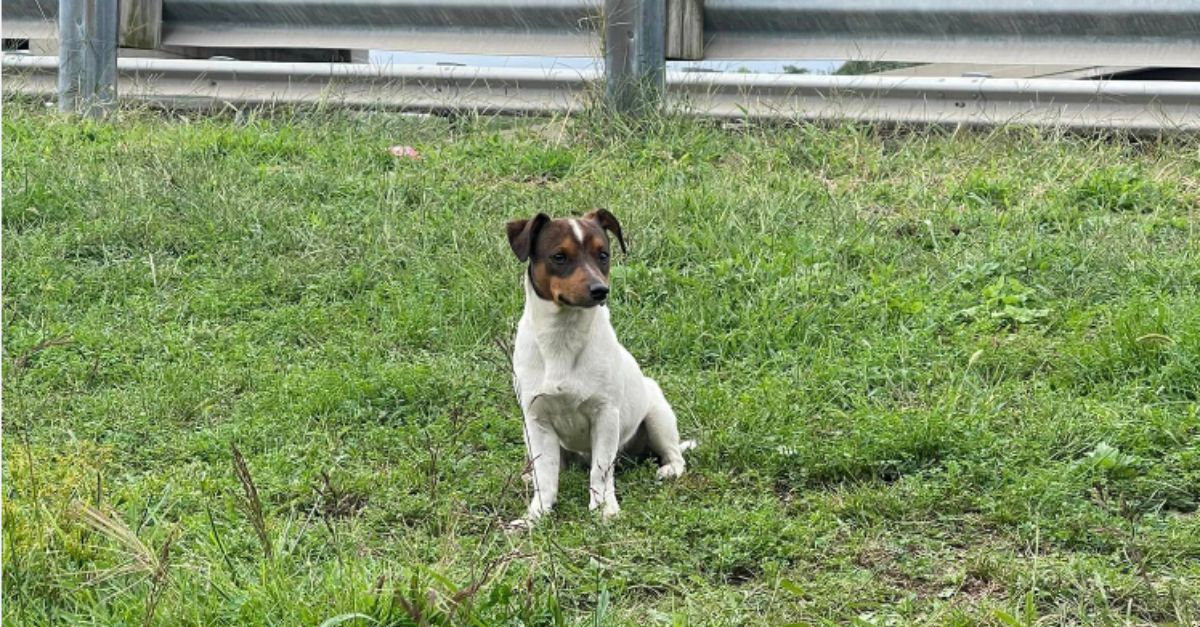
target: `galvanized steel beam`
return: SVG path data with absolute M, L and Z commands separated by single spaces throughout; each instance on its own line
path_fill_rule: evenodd
M 379 49 L 459 53 L 598 56 L 599 52 L 598 31 L 600 11 L 597 1 L 585 0 L 267 0 L 163 0 L 164 43 L 170 46 Z
M 868 76 L 821 76 L 666 72 L 667 107 L 680 112 L 723 118 L 810 119 L 846 119 L 885 123 L 977 125 L 1025 124 L 1054 127 L 1123 129 L 1154 132 L 1200 130 L 1200 83 L 1155 81 L 1083 81 L 1050 79 L 920 78 Z M 602 74 L 598 71 L 412 66 L 382 67 L 362 64 L 286 63 L 144 59 L 120 59 L 122 97 L 175 105 L 234 106 L 294 103 L 325 103 L 422 111 L 475 110 L 484 112 L 530 114 L 580 111 L 593 102 Z M 3 59 L 6 89 L 47 96 L 54 95 L 57 58 L 8 54 Z
M 568 56 L 599 56 L 600 0 L 162 0 L 162 44 L 170 47 L 379 49 L 463 53 Z M 0 27 L 5 38 L 53 38 L 58 3 L 46 0 L 2 0 L 4 19 Z
M 1069 128 L 1123 129 L 1139 131 L 1200 131 L 1200 83 L 1152 81 L 1083 81 L 1059 79 L 923 78 L 870 76 L 818 76 L 721 73 L 717 74 L 673 73 L 668 75 L 669 106 L 707 115 L 730 118 L 766 118 L 803 120 L 842 119 L 881 123 L 996 126 L 1005 125 L 1028 125 Z
M 1200 63 L 1200 0 L 845 0 L 705 0 L 705 59 L 808 58 L 1019 64 L 1136 65 L 1198 67 Z M 163 0 L 163 44 L 169 46 L 426 50 L 436 52 L 599 56 L 602 0 Z M 2 0 L 4 18 L 0 26 L 5 38 L 53 38 L 57 4 L 54 0 Z
M 755 59 L 790 58 L 1022 64 L 1035 63 L 1106 65 L 1200 66 L 1200 0 L 707 0 L 705 6 L 706 59 Z
M 603 77 L 596 72 L 507 68 L 470 68 L 458 66 L 386 66 L 363 64 L 300 63 L 136 58 L 123 58 L 118 61 L 123 98 L 151 102 L 169 106 L 250 106 L 280 104 L 320 104 L 419 111 L 476 111 L 484 113 L 538 114 L 579 110 L 586 100 L 580 96 Z M 5 88 L 49 97 L 55 93 L 54 76 L 57 58 L 7 54 L 3 58 Z
M 1 0 L 0 5 L 2 16 L 0 23 L 0 30 L 5 39 L 51 39 L 56 38 L 58 13 L 58 0 Z

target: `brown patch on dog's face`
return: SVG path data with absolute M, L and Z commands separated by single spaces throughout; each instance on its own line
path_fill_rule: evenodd
M 565 306 L 590 307 L 605 303 L 609 290 L 610 245 L 605 228 L 594 212 L 582 218 L 552 220 L 541 214 L 530 220 L 521 220 L 508 223 L 509 240 L 519 260 L 528 260 L 530 281 L 535 292 L 539 297 Z M 616 225 L 616 233 L 620 233 L 619 223 L 607 211 L 599 210 L 612 219 L 604 221 Z

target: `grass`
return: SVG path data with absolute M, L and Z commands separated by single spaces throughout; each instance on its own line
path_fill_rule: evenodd
M 335 625 L 482 624 L 1196 625 L 1200 618 L 1200 145 L 1194 138 L 1148 141 L 1081 137 L 1017 128 L 988 132 L 888 132 L 861 126 L 722 126 L 667 118 L 629 127 L 588 118 L 531 122 L 320 111 L 214 116 L 126 111 L 101 124 L 61 117 L 34 103 L 9 100 L 3 117 L 4 353 L 3 618 L 7 624 Z M 632 250 L 615 258 L 613 312 L 618 334 L 674 402 L 684 435 L 701 441 L 679 483 L 655 485 L 651 464 L 629 464 L 617 479 L 622 516 L 605 525 L 587 512 L 585 472 L 569 470 L 556 514 L 529 535 L 500 529 L 526 505 L 520 419 L 502 349 L 521 311 L 520 267 L 507 249 L 502 222 L 541 211 L 565 216 L 603 205 L 622 219 Z M 392 143 L 417 146 L 419 161 L 389 156 Z

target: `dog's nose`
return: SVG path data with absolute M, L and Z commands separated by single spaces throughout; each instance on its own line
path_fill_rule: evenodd
M 592 284 L 589 289 L 591 298 L 596 301 L 600 301 L 605 299 L 609 292 L 609 287 L 602 284 Z

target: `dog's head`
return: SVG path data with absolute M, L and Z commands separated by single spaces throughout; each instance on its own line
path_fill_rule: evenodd
M 609 292 L 610 245 L 608 231 L 615 235 L 623 252 L 625 248 L 621 226 L 617 218 L 605 209 L 597 209 L 580 218 L 552 219 L 541 212 L 531 219 L 510 221 L 506 225 L 509 243 L 518 260 L 529 263 L 529 281 L 538 297 L 561 305 L 575 307 L 591 307 L 604 303 Z

